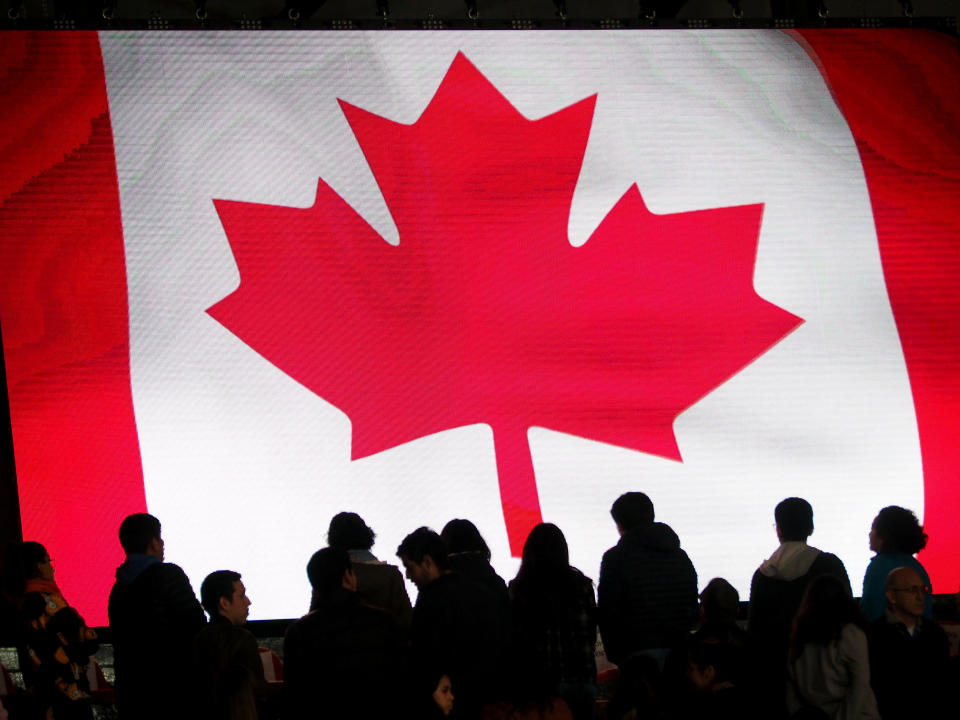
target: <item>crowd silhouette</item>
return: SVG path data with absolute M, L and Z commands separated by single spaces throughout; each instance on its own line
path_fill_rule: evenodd
M 118 530 L 126 560 L 118 567 L 108 609 L 114 654 L 116 709 L 122 720 L 185 717 L 243 720 L 287 718 L 549 718 L 594 719 L 793 718 L 882 719 L 935 716 L 949 706 L 948 687 L 960 678 L 943 629 L 933 618 L 930 578 L 916 556 L 927 540 L 913 512 L 895 505 L 881 509 L 870 530 L 871 559 L 857 603 L 841 558 L 806 543 L 813 530 L 813 508 L 802 498 L 787 498 L 774 509 L 778 545 L 753 575 L 747 622 L 738 617 L 740 594 L 726 579 L 713 577 L 698 593 L 697 574 L 675 531 L 655 518 L 653 503 L 643 492 L 627 492 L 615 501 L 610 513 L 621 538 L 603 556 L 597 585 L 571 564 L 563 530 L 551 523 L 536 524 L 527 536 L 517 576 L 506 583 L 491 566 L 491 551 L 474 523 L 454 518 L 438 532 L 423 526 L 409 533 L 396 550 L 397 566 L 373 555 L 375 533 L 356 512 L 340 512 L 330 520 L 326 546 L 312 554 L 305 568 L 312 590 L 308 613 L 287 626 L 281 658 L 263 649 L 245 625 L 250 604 L 240 571 L 216 569 L 202 581 L 199 602 L 183 570 L 165 560 L 160 520 L 143 512 L 126 517 Z M 56 586 L 54 563 L 42 543 L 29 541 L 8 545 L 3 556 L 3 644 L 17 647 L 26 690 L 5 687 L 0 718 L 93 719 L 92 657 L 101 642 Z M 412 606 L 399 567 L 419 591 Z M 616 665 L 598 675 L 598 654 Z

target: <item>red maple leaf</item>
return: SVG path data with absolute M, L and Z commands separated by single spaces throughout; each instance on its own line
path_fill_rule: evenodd
M 592 121 L 596 95 L 538 120 L 527 120 L 462 54 L 458 54 L 422 116 L 411 125 L 397 123 L 339 101 L 399 229 L 399 246 L 391 246 L 321 178 L 314 205 L 305 209 L 221 200 L 214 201 L 240 271 L 240 287 L 208 310 L 210 314 L 273 364 L 346 413 L 352 422 L 352 458 L 357 459 L 429 434 L 469 424 L 488 423 L 493 431 L 502 505 L 514 556 L 541 515 L 526 430 L 535 425 L 681 460 L 671 424 L 680 413 L 774 345 L 803 320 L 758 297 L 752 283 L 762 204 L 661 215 L 648 211 L 636 186 L 629 188 L 582 248 L 567 242 L 568 216 Z

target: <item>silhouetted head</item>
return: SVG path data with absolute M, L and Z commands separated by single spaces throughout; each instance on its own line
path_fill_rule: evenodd
M 374 544 L 375 533 L 356 512 L 340 512 L 331 519 L 327 535 L 328 543 L 331 547 L 337 547 L 347 550 L 370 550 Z
M 246 621 L 251 603 L 247 595 L 239 573 L 229 570 L 219 570 L 211 573 L 202 582 L 200 590 L 202 605 L 212 620 L 220 615 L 235 625 L 240 625 Z
M 739 604 L 739 593 L 729 582 L 722 578 L 714 578 L 709 582 L 700 595 L 700 604 L 703 620 L 707 622 L 731 624 L 736 621 Z
M 128 555 L 138 553 L 154 554 L 162 558 L 163 554 L 163 542 L 161 536 L 161 524 L 157 518 L 147 513 L 136 513 L 126 517 L 122 522 L 119 528 L 119 539 L 124 552 Z
M 328 547 L 315 552 L 310 559 L 307 566 L 307 576 L 315 593 L 326 594 L 338 588 L 343 587 L 343 580 L 346 573 L 353 570 L 349 555 L 344 548 Z
M 729 644 L 713 637 L 696 637 L 689 643 L 687 659 L 687 677 L 696 692 L 705 692 L 711 690 L 719 684 L 731 681 L 734 664 L 734 651 Z
M 435 531 L 422 526 L 404 538 L 397 550 L 397 554 L 406 569 L 406 577 L 412 581 L 421 589 L 427 585 L 449 569 L 446 546 L 441 537 Z
M 525 575 L 537 576 L 562 573 L 569 569 L 569 557 L 568 546 L 561 530 L 555 525 L 551 523 L 540 523 L 531 530 L 523 547 L 520 574 Z
M 898 506 L 889 506 L 882 509 L 873 521 L 870 537 L 870 548 L 876 552 L 893 553 L 899 553 L 914 555 L 926 546 L 928 537 L 925 533 L 915 514 L 911 510 Z
M 440 534 L 448 554 L 471 552 L 480 553 L 488 562 L 491 558 L 491 552 L 476 526 L 468 519 L 453 519 L 446 524 Z
M 611 515 L 621 532 L 627 532 L 637 527 L 648 525 L 654 522 L 654 508 L 652 502 L 646 494 L 634 491 L 623 494 L 614 502 L 611 508 Z
M 857 603 L 848 595 L 847 588 L 835 575 L 823 574 L 814 578 L 807 586 L 801 603 L 794 618 L 791 639 L 791 658 L 798 658 L 806 644 L 828 645 L 838 638 L 843 626 L 852 623 L 863 629 L 865 623 Z
M 812 507 L 808 501 L 798 497 L 790 497 L 781 501 L 775 508 L 775 519 L 781 541 L 805 541 L 812 533 L 814 528 Z
M 26 582 L 33 579 L 52 580 L 54 575 L 53 566 L 48 551 L 41 543 L 33 541 L 9 543 L 4 550 L 3 563 L 3 588 L 14 597 L 22 597 L 26 588 Z

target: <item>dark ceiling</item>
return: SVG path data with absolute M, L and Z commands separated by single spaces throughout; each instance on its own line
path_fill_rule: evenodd
M 954 0 L 399 0 L 2 0 L 7 7 L 7 16 L 0 21 L 4 27 L 61 27 L 244 28 L 248 29 L 309 27 L 341 29 L 391 27 L 512 27 L 516 28 L 595 27 L 776 27 L 832 25 L 848 26 L 933 25 L 955 33 L 960 2 Z

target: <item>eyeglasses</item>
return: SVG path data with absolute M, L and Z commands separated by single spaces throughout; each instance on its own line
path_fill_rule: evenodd
M 891 588 L 892 591 L 897 592 L 906 592 L 917 595 L 925 595 L 931 593 L 931 588 L 928 586 L 913 585 L 915 586 L 911 586 L 902 588 Z

